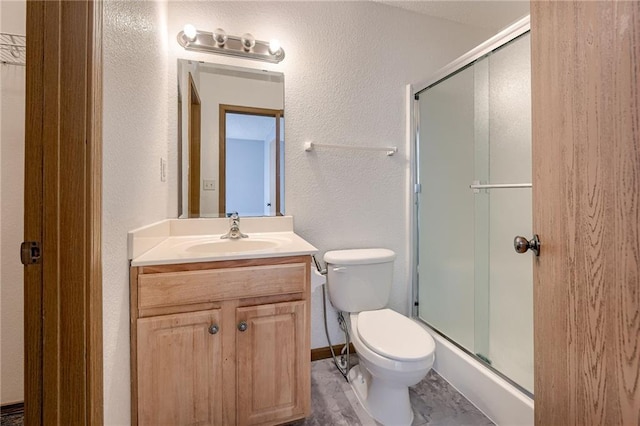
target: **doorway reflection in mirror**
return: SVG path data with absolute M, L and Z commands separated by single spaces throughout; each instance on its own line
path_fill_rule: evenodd
M 195 217 L 225 217 L 229 212 L 237 211 L 243 216 L 272 216 L 284 214 L 284 76 L 282 73 L 178 59 L 178 205 L 180 218 Z

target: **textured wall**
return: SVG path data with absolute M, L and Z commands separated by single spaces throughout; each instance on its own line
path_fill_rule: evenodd
M 19 256 L 19 245 L 23 238 L 23 224 L 24 200 L 23 196 L 24 156 L 24 114 L 25 92 L 25 67 L 12 65 L 0 65 L 1 133 L 1 172 L 0 183 L 1 204 L 0 215 L 1 254 L 0 277 L 1 293 L 0 321 L 1 349 L 0 404 L 20 402 L 24 397 L 24 375 L 23 288 L 23 268 Z M 26 28 L 26 13 L 24 1 L 0 2 L 0 31 L 24 35 Z
M 286 213 L 294 216 L 296 232 L 320 249 L 320 260 L 325 250 L 381 246 L 397 252 L 391 306 L 401 312 L 407 312 L 410 284 L 409 233 L 409 154 L 405 131 L 405 85 L 423 80 L 436 70 L 487 38 L 488 32 L 370 2 L 169 2 L 169 81 L 175 81 L 175 59 L 184 58 L 285 72 L 285 177 Z M 175 41 L 175 36 L 187 22 L 208 31 L 221 27 L 229 34 L 239 35 L 249 31 L 259 40 L 279 38 L 286 53 L 285 61 L 277 65 L 184 51 Z M 383 154 L 351 151 L 320 151 L 309 153 L 303 151 L 303 143 L 308 140 L 323 143 L 374 146 L 396 145 L 400 152 L 391 158 Z M 321 291 L 312 293 L 312 347 L 327 346 L 322 319 Z M 337 343 L 341 338 L 331 314 L 332 343 Z M 169 112 L 173 112 L 175 101 L 169 101 Z
M 423 80 L 439 68 L 485 39 L 488 32 L 370 2 L 115 2 L 105 2 L 105 93 L 104 280 L 105 424 L 127 424 L 129 420 L 129 367 L 128 280 L 126 254 L 126 230 L 177 214 L 176 149 L 176 61 L 177 57 L 285 72 L 285 161 L 286 213 L 294 216 L 296 231 L 320 249 L 321 254 L 330 249 L 381 246 L 397 251 L 391 307 L 406 313 L 410 286 L 409 259 L 409 154 L 405 132 L 405 84 Z M 258 39 L 280 38 L 287 58 L 279 65 L 183 51 L 174 39 L 186 22 L 208 31 L 220 26 L 230 34 L 252 33 Z M 380 153 L 341 151 L 303 152 L 303 142 L 309 140 L 321 143 L 374 146 L 395 145 L 401 150 L 392 158 Z M 322 323 L 321 292 L 317 290 L 312 295 L 312 346 L 327 346 Z M 159 182 L 159 156 L 169 155 L 169 183 Z M 334 344 L 341 340 L 332 314 L 330 321 Z
M 168 199 L 168 184 L 160 182 L 160 158 L 168 156 L 167 131 L 171 126 L 167 121 L 167 60 L 165 18 L 166 6 L 159 2 L 119 2 L 105 1 L 104 6 L 104 74 L 103 195 L 103 275 L 104 387 L 105 425 L 130 425 L 129 310 L 129 279 L 126 242 L 128 230 L 177 214 L 176 199 Z

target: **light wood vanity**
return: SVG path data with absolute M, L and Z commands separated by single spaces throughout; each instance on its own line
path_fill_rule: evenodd
M 285 423 L 308 416 L 310 411 L 310 258 L 307 254 L 296 256 L 143 266 L 132 266 L 130 271 L 131 315 L 132 425 L 272 425 Z

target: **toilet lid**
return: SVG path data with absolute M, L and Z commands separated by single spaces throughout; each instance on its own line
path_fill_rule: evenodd
M 412 320 L 390 309 L 383 309 L 372 311 L 365 311 L 358 314 L 357 327 L 359 336 L 365 345 L 378 354 L 389 358 L 401 361 L 416 361 L 421 360 L 431 355 L 435 349 L 435 344 L 432 337 L 425 330 Z

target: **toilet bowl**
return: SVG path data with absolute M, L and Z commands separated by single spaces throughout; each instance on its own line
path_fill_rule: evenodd
M 409 387 L 422 381 L 434 363 L 435 341 L 422 327 L 410 319 L 386 307 L 388 303 L 393 281 L 393 263 L 396 253 L 387 249 L 350 249 L 325 252 L 324 259 L 327 264 L 327 285 L 330 301 L 336 309 L 349 314 L 348 328 L 350 337 L 360 361 L 348 374 L 349 381 L 359 401 L 372 418 L 386 426 L 405 426 L 412 424 L 413 416 L 409 396 Z
M 352 368 L 349 373 L 349 381 L 359 401 L 371 417 L 384 425 L 410 425 L 414 417 L 409 398 L 409 387 L 420 382 L 432 367 L 434 360 L 435 344 L 431 336 L 421 327 L 408 318 L 389 309 L 350 314 L 349 333 L 361 364 Z

